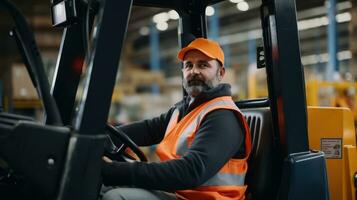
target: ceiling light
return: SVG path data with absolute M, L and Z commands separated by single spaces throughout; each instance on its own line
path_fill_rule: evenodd
M 249 6 L 247 2 L 243 1 L 242 1 L 237 4 L 237 8 L 241 11 L 245 11 L 249 10 Z
M 211 6 L 207 6 L 205 12 L 206 15 L 209 16 L 213 16 L 215 12 L 214 8 Z
M 343 13 L 337 14 L 336 19 L 337 22 L 339 23 L 351 21 L 352 17 L 350 13 L 349 12 L 345 12 Z
M 329 61 L 329 54 L 327 53 L 323 53 L 319 54 L 315 54 L 303 56 L 301 56 L 301 61 L 303 65 L 310 65 L 320 63 L 325 63 Z M 342 61 L 345 60 L 349 60 L 352 58 L 352 54 L 351 51 L 347 50 L 342 51 L 338 52 L 338 60 Z
M 344 50 L 346 51 L 342 51 L 338 52 L 338 59 L 341 60 L 348 60 L 352 58 L 352 52 L 349 50 Z
M 166 22 L 161 22 L 156 24 L 156 28 L 161 31 L 164 31 L 168 29 L 168 23 Z
M 230 0 L 230 2 L 235 3 L 239 3 L 245 0 Z
M 163 13 L 159 13 L 153 16 L 153 21 L 158 24 L 159 23 L 163 22 L 167 22 L 169 19 L 169 14 L 166 12 L 161 12 Z
M 304 30 L 318 27 L 323 26 L 328 24 L 328 18 L 324 16 L 324 17 L 313 18 L 311 19 L 302 20 L 298 21 L 298 29 L 300 30 Z
M 168 12 L 169 18 L 175 20 L 179 19 L 179 15 L 178 14 L 175 10 L 172 10 Z

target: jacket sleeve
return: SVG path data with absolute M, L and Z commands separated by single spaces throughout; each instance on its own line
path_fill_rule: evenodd
M 111 164 L 104 164 L 103 173 L 104 184 L 111 185 L 129 185 L 148 189 L 173 190 L 187 189 L 196 187 L 202 184 L 218 172 L 221 167 L 231 158 L 235 155 L 243 144 L 244 138 L 242 125 L 237 119 L 233 111 L 220 109 L 207 114 L 203 120 L 187 154 L 181 158 L 159 163 L 144 163 L 140 162 L 132 163 L 122 163 L 114 162 Z
M 152 145 L 157 144 L 163 139 L 165 132 L 171 116 L 175 108 L 171 108 L 168 112 L 162 114 L 158 117 L 153 118 L 132 123 L 126 125 L 116 126 L 120 129 L 131 139 L 139 146 L 148 146 Z M 111 138 L 116 146 L 121 146 L 121 142 L 119 138 L 111 133 Z

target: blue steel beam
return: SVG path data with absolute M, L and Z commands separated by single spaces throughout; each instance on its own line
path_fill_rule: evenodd
M 329 58 L 327 67 L 326 72 L 327 80 L 332 80 L 333 78 L 333 74 L 339 71 L 339 64 L 337 56 L 338 49 L 337 44 L 337 39 L 338 41 L 337 34 L 337 25 L 335 15 L 336 17 L 336 0 L 329 0 L 328 2 L 327 0 L 328 14 L 328 19 L 329 23 L 327 29 L 328 27 L 327 33 L 328 31 L 328 52 Z
M 154 23 L 152 23 L 150 27 L 150 70 L 153 71 L 158 71 L 160 70 L 160 66 L 159 43 L 159 34 L 157 28 L 156 28 Z M 157 84 L 152 84 L 151 88 L 152 92 L 152 93 L 157 94 L 159 93 L 159 88 Z

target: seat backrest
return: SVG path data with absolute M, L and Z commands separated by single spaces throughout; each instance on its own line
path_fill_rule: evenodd
M 279 156 L 277 149 L 276 142 L 273 132 L 272 123 L 272 119 L 270 110 L 267 106 L 266 108 L 259 108 L 241 109 L 248 123 L 250 130 L 252 141 L 252 150 L 248 162 L 248 170 L 246 178 L 246 183 L 248 186 L 247 193 L 247 197 L 255 200 L 258 199 L 276 199 L 278 186 L 280 169 Z

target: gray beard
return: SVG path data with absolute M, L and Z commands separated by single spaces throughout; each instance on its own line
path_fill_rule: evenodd
M 183 86 L 185 90 L 189 96 L 194 97 L 198 96 L 201 92 L 211 89 L 215 87 L 219 84 L 220 81 L 218 71 L 217 72 L 216 76 L 214 80 L 203 81 L 196 75 L 192 76 L 190 80 L 188 81 L 184 79 L 183 80 Z
M 189 86 L 185 85 L 187 86 L 184 85 L 184 87 L 186 91 L 191 97 L 195 97 L 197 96 L 203 91 L 210 89 L 210 88 L 212 88 L 207 85 L 195 85 Z
M 214 83 L 212 81 L 196 83 L 194 84 L 189 84 L 188 81 L 184 80 L 183 82 L 183 86 L 185 90 L 191 97 L 195 97 L 199 95 L 202 92 L 211 89 L 215 87 Z

